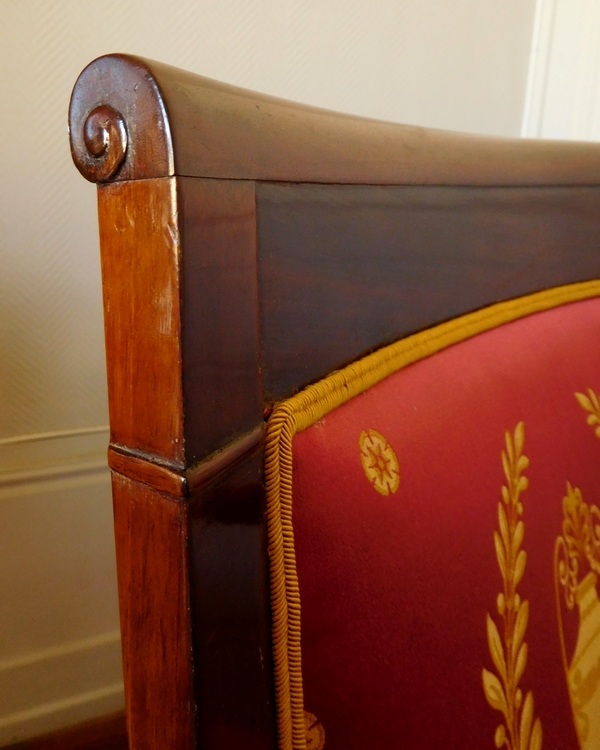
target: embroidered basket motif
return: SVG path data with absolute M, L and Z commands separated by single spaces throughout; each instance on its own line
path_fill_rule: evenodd
M 600 572 L 600 508 L 584 503 L 581 491 L 567 482 L 567 493 L 563 500 L 563 514 L 562 535 L 556 539 L 554 565 L 558 622 L 563 662 L 575 725 L 582 750 L 591 750 L 600 746 L 600 602 L 598 598 L 597 583 Z M 565 640 L 562 605 L 561 588 L 567 610 L 573 610 L 577 604 L 579 624 L 573 658 L 568 658 Z M 588 389 L 588 396 L 578 392 L 575 395 L 581 407 L 588 412 L 587 422 L 600 438 L 600 403 L 596 394 L 592 389 Z

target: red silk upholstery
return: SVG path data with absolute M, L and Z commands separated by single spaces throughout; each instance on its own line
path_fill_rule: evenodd
M 325 730 L 327 750 L 457 749 L 494 747 L 494 733 L 501 744 L 504 715 L 485 698 L 482 671 L 498 675 L 486 629 L 488 612 L 506 649 L 506 631 L 496 600 L 505 587 L 495 550 L 494 533 L 500 534 L 498 510 L 502 486 L 508 484 L 502 461 L 506 430 L 514 437 L 517 424 L 524 422 L 524 454 L 531 463 L 520 471 L 530 482 L 517 500 L 522 503 L 526 565 L 517 589 L 520 599 L 529 601 L 529 616 L 523 632 L 528 648 L 525 668 L 516 685 L 522 692 L 516 710 L 519 717 L 530 711 L 528 692 L 533 696 L 532 726 L 538 716 L 543 730 L 543 747 L 565 750 L 579 747 L 562 656 L 555 581 L 555 546 L 563 531 L 563 504 L 568 482 L 580 489 L 587 506 L 600 506 L 600 441 L 585 421 L 590 414 L 574 393 L 600 392 L 600 300 L 594 298 L 531 316 L 480 335 L 403 369 L 293 437 L 293 521 L 302 610 L 302 665 L 305 710 L 315 715 Z M 367 470 L 382 436 L 396 455 L 400 482 L 395 482 L 395 465 L 388 455 L 388 478 L 376 487 L 367 476 L 361 457 L 361 436 Z M 568 610 L 561 585 L 558 590 L 568 665 L 572 661 L 580 628 L 578 604 Z M 592 702 L 600 697 L 600 635 L 592 648 L 599 658 L 596 673 L 585 674 Z M 526 747 L 533 749 L 537 741 L 529 732 Z M 595 590 L 586 599 L 593 610 Z

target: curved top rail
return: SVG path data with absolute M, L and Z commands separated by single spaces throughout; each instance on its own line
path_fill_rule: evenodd
M 278 181 L 389 185 L 600 185 L 600 144 L 486 137 L 402 125 L 341 114 L 294 103 L 231 86 L 152 61 L 116 53 L 96 59 L 80 75 L 73 90 L 69 115 L 71 147 L 74 162 L 86 179 L 95 182 L 163 177 L 172 175 Z

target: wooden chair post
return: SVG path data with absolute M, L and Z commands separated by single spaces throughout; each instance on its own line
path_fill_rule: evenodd
M 270 673 L 267 572 L 261 473 L 262 417 L 259 362 L 254 182 L 175 177 L 171 128 L 157 84 L 145 64 L 116 56 L 95 62 L 82 73 L 72 97 L 70 119 L 72 152 L 76 164 L 85 177 L 98 183 L 111 437 L 109 462 L 112 472 L 126 699 L 131 750 L 191 750 L 195 748 L 272 748 L 274 729 Z

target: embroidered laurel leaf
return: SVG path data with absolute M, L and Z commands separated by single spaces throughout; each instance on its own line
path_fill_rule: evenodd
M 523 521 L 519 521 L 516 526 L 512 540 L 511 550 L 511 554 L 513 558 L 516 556 L 524 537 L 524 525 Z
M 505 684 L 507 680 L 506 664 L 503 647 L 499 633 L 496 625 L 488 612 L 487 619 L 487 634 L 490 653 L 497 669 Z
M 515 593 L 513 600 L 513 608 L 515 612 L 517 612 L 519 608 L 521 603 L 521 599 L 519 593 Z
M 524 442 L 525 433 L 524 435 L 524 422 L 519 422 L 515 429 L 514 438 L 515 450 L 517 457 L 522 453 Z
M 500 502 L 498 505 L 498 518 L 499 526 L 504 547 L 505 551 L 508 551 L 510 548 L 508 523 L 505 510 L 502 504 Z
M 588 397 L 581 393 L 575 392 L 575 396 L 581 407 L 587 411 L 591 412 L 595 411 L 593 406 L 592 403 Z
M 539 718 L 537 718 L 534 725 L 529 746 L 529 750 L 541 750 L 542 746 L 542 727 L 541 722 Z
M 484 668 L 482 672 L 483 685 L 486 698 L 491 707 L 501 711 L 506 717 L 507 713 L 507 706 L 504 691 L 498 677 Z
M 502 453 L 502 461 L 504 474 L 508 482 L 510 482 L 511 474 L 511 467 L 509 461 L 509 459 L 504 451 Z
M 600 403 L 596 394 L 593 389 L 589 388 L 588 389 L 588 395 L 596 411 L 600 410 Z
M 586 420 L 587 424 L 591 426 L 598 424 L 600 424 L 600 420 L 596 414 L 589 414 Z
M 506 743 L 506 730 L 504 725 L 499 725 L 496 730 L 494 740 L 496 748 L 499 748 Z
M 499 567 L 503 578 L 506 580 L 507 576 L 506 565 L 506 558 L 500 535 L 495 530 L 494 535 L 494 541 Z
M 488 612 L 486 621 L 488 645 L 497 673 L 483 669 L 482 676 L 486 699 L 491 706 L 504 714 L 506 724 L 497 726 L 493 741 L 498 749 L 506 745 L 507 750 L 541 750 L 542 737 L 540 719 L 533 723 L 534 714 L 533 695 L 531 691 L 523 698 L 524 692 L 518 685 L 526 668 L 528 648 L 524 640 L 528 624 L 529 602 L 521 600 L 517 587 L 525 572 L 527 556 L 521 547 L 524 539 L 524 522 L 518 518 L 523 512 L 521 493 L 527 489 L 529 481 L 523 473 L 530 464 L 529 459 L 522 454 L 525 437 L 524 422 L 518 422 L 513 434 L 505 432 L 506 451 L 502 451 L 502 463 L 507 482 L 502 488 L 502 503 L 498 503 L 498 531 L 494 531 L 494 543 L 499 566 L 504 582 L 504 591 L 497 596 L 497 608 L 504 624 L 504 641 L 501 636 L 497 625 Z M 598 429 L 600 432 L 600 402 L 598 408 Z M 591 395 L 585 397 L 593 407 L 594 403 Z
M 513 585 L 516 589 L 523 576 L 525 570 L 527 558 L 527 554 L 524 550 L 520 550 L 517 556 L 514 569 L 513 578 Z
M 529 744 L 531 729 L 533 721 L 533 696 L 531 691 L 529 691 L 526 696 L 522 711 L 519 732 L 519 746 L 524 750 L 528 748 Z
M 528 601 L 523 601 L 519 608 L 515 622 L 512 648 L 514 655 L 518 650 L 523 640 L 526 631 L 528 620 L 529 605 Z
M 520 680 L 523 674 L 526 665 L 527 657 L 527 650 L 528 648 L 526 643 L 523 643 L 520 648 L 517 657 L 515 665 L 514 681 L 516 685 Z
M 506 430 L 505 435 L 505 442 L 506 446 L 507 454 L 510 464 L 514 464 L 514 453 L 513 438 L 510 432 Z
M 566 484 L 567 490 L 567 495 L 563 499 L 563 505 L 566 516 L 572 515 L 575 511 L 577 506 L 577 498 L 572 486 L 568 480 Z

